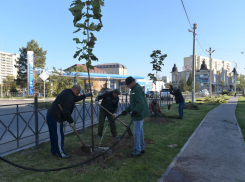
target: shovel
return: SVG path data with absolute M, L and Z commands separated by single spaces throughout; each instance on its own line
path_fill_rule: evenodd
M 171 107 L 170 102 L 170 96 L 168 97 L 169 92 L 167 92 L 167 103 L 169 99 L 168 108 L 169 111 Z
M 75 128 L 73 128 L 74 131 L 82 144 L 82 148 L 81 146 L 82 151 L 87 153 L 91 153 L 91 152 L 90 148 L 87 148 L 81 139 Z M 63 111 L 63 109 L 61 105 L 59 103 L 58 105 L 61 111 Z
M 102 106 L 99 104 L 98 104 L 100 107 L 111 115 L 114 116 L 114 115 Z M 133 134 L 130 128 L 128 130 L 128 134 L 130 137 L 134 135 Z M 129 127 L 127 125 L 117 118 L 116 118 L 118 121 L 126 127 Z

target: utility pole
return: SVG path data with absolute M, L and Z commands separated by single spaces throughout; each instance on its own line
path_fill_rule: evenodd
M 193 31 L 189 29 L 188 31 L 193 33 L 193 53 L 192 68 L 192 101 L 194 104 L 195 100 L 195 66 L 196 68 L 195 63 L 196 63 L 195 58 L 196 58 L 195 53 L 195 49 L 196 37 L 197 33 L 196 35 L 197 24 L 195 22 L 193 25 Z
M 212 51 L 211 46 L 208 51 L 207 49 L 206 51 L 209 52 L 210 58 L 210 70 L 209 79 L 209 83 L 210 97 L 212 97 L 212 60 L 211 56 L 212 54 L 215 50 Z

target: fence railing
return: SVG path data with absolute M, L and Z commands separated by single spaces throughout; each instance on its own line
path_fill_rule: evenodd
M 34 103 L 5 105 L 0 105 L 0 155 L 6 155 L 22 149 L 34 146 L 38 148 L 40 143 L 44 142 L 49 140 L 48 126 L 46 122 L 46 117 L 47 109 L 39 109 L 37 97 L 35 97 Z M 86 104 L 84 100 L 81 104 L 76 104 L 74 110 L 72 114 L 74 121 L 76 129 L 85 131 L 87 127 L 91 126 L 91 103 Z M 119 103 L 118 107 L 117 114 L 120 114 L 129 104 L 129 95 L 127 94 L 119 97 Z M 149 104 L 153 99 L 157 99 L 160 106 L 175 103 L 175 99 L 168 99 L 154 98 L 147 98 Z M 99 113 L 99 106 L 93 104 L 93 123 L 96 124 L 98 123 Z M 64 133 L 67 134 L 73 132 L 66 121 L 64 124 Z M 191 99 L 191 94 L 182 95 L 186 98 L 184 99 Z M 196 94 L 196 98 L 201 97 Z

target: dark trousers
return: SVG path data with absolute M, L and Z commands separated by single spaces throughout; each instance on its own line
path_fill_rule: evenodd
M 181 102 L 180 104 L 179 102 L 179 110 L 178 108 L 179 112 L 179 118 L 182 119 L 183 117 L 183 109 L 185 102 Z
M 101 109 L 100 108 L 99 119 L 98 135 L 98 136 L 102 136 L 104 125 L 106 117 L 108 118 L 109 124 L 114 118 L 115 117 L 111 115 L 105 111 Z M 110 126 L 111 132 L 113 136 L 116 136 L 117 134 L 116 126 L 115 121 L 113 121 Z
M 63 123 L 60 123 L 53 119 L 47 112 L 46 116 L 49 130 L 50 141 L 51 145 L 51 153 L 56 154 L 57 154 L 61 157 L 65 156 L 66 154 L 66 153 L 63 148 L 64 144 L 64 136 L 63 127 Z

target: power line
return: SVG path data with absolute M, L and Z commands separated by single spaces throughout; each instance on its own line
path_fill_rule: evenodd
M 190 26 L 192 30 L 192 27 L 187 13 L 184 5 L 183 1 L 181 0 L 182 4 L 183 7 L 187 18 Z
M 201 45 L 198 39 L 196 39 L 199 45 L 205 54 L 208 56 L 208 55 L 204 50 Z

